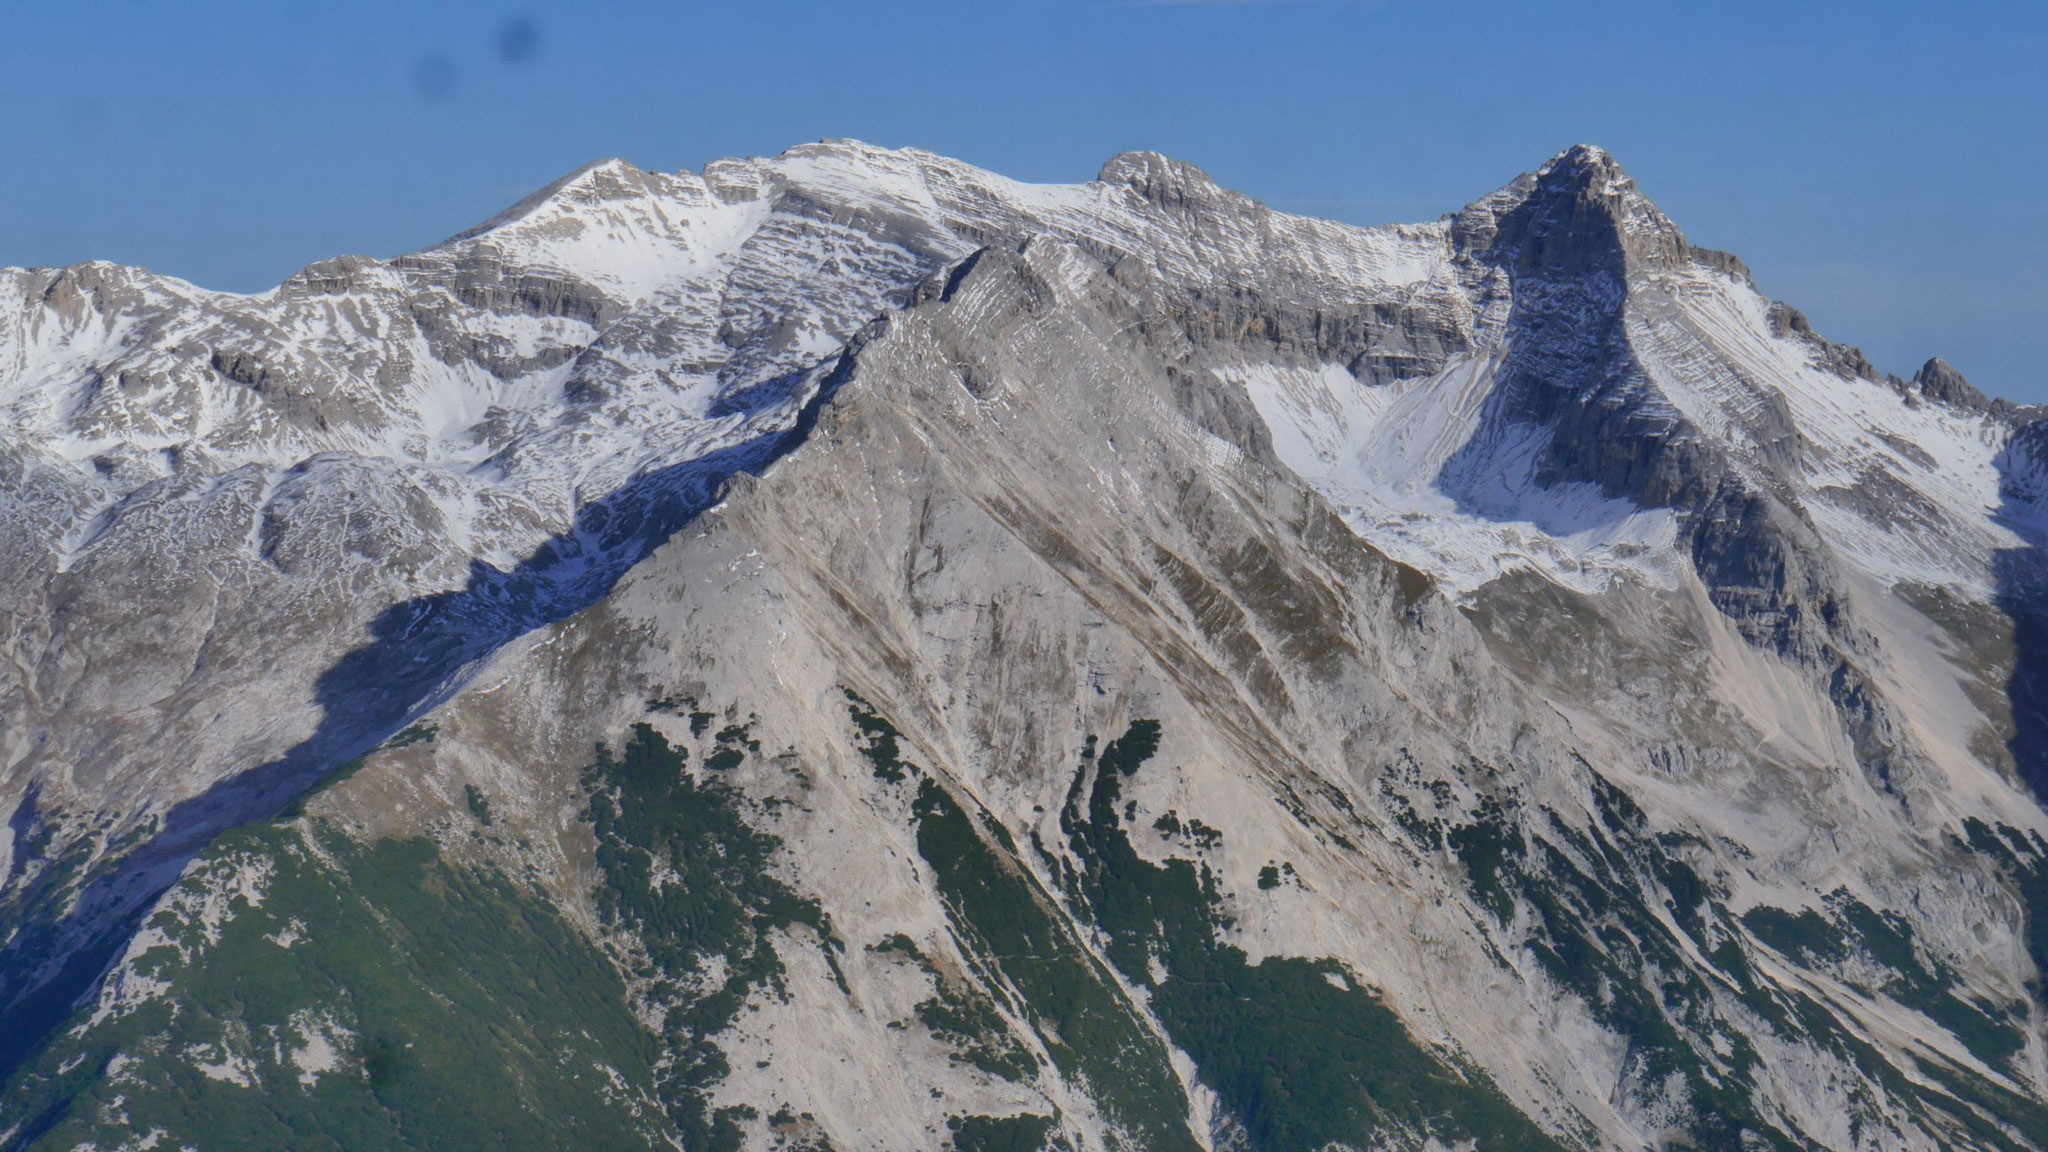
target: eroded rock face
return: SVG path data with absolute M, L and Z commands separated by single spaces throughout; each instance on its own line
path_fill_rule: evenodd
M 1736 259 L 1693 247 L 1604 152 L 1578 147 L 1437 224 L 1366 230 L 1278 214 L 1160 155 L 1116 156 L 1089 185 L 1024 186 L 933 155 L 833 141 L 675 176 L 593 164 L 449 243 L 396 261 L 327 260 L 261 297 L 228 297 L 115 266 L 0 272 L 1 556 L 5 621 L 0 1146 L 337 1144 L 820 1148 L 2033 1147 L 2048 1144 L 2038 925 L 2048 893 L 2040 760 L 2038 427 L 1935 362 L 1901 385 L 1760 295 Z

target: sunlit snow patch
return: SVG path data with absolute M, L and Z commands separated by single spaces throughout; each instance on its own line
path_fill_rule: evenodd
M 1480 419 L 1496 365 L 1486 359 L 1460 359 L 1430 377 L 1378 386 L 1366 386 L 1339 365 L 1299 366 L 1248 362 L 1223 371 L 1245 387 L 1266 423 L 1279 458 L 1333 504 L 1362 536 L 1397 560 L 1428 572 L 1454 593 L 1467 594 L 1511 571 L 1532 570 L 1572 589 L 1597 593 L 1624 576 L 1667 588 L 1679 578 L 1674 514 L 1606 497 L 1590 484 L 1540 485 L 1535 478 L 1535 459 L 1547 433 L 1522 423 L 1489 427 Z M 1455 492 L 1446 490 L 1445 465 L 1467 448 Z

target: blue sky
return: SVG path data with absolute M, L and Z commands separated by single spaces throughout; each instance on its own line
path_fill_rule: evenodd
M 1993 394 L 2048 402 L 2048 231 L 2041 204 L 2048 162 L 2048 3 L 1389 3 L 1355 0 L 689 4 L 599 0 L 570 7 L 507 4 L 130 2 L 55 4 L 0 0 L 0 265 L 118 259 L 228 290 L 261 290 L 311 260 L 349 251 L 388 257 L 459 231 L 570 168 L 606 155 L 668 170 L 834 135 L 933 149 L 1030 180 L 1085 180 L 1110 154 L 1135 147 L 1166 151 L 1277 207 L 1365 223 L 1436 218 L 1577 141 L 1607 146 L 1696 241 L 1738 252 L 1766 291 L 1805 310 L 1823 334 L 1864 347 L 1883 369 L 1905 374 L 1940 354 Z

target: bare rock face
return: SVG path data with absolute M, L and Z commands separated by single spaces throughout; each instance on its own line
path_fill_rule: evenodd
M 1692 246 L 1605 152 L 1579 146 L 1438 223 L 1364 230 L 1274 212 L 1161 155 L 1123 154 L 1086 185 L 1029 187 L 937 156 L 837 141 L 671 175 L 603 161 L 422 254 L 316 263 L 266 295 L 236 298 L 113 265 L 0 272 L 0 647 L 0 1020 L 0 1148 L 198 1146 L 1240 1149 L 2048 1147 L 2040 917 L 2047 916 L 2040 426 L 1934 361 L 1902 384 L 1761 295 L 1735 258 Z
M 1923 398 L 1962 409 L 1979 410 L 1989 407 L 1990 401 L 1953 367 L 1937 357 L 1929 359 L 1914 375 L 1912 382 Z

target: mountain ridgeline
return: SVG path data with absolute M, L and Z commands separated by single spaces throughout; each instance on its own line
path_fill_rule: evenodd
M 1900 380 L 1761 293 L 1737 258 L 1693 245 L 1601 150 L 1578 146 L 1436 223 L 1365 229 L 1275 212 L 1157 154 L 1118 155 L 1088 184 L 1030 186 L 924 152 L 831 141 L 673 175 L 592 164 L 443 245 L 388 261 L 341 256 L 246 297 L 106 263 L 0 273 L 0 1149 L 950 1149 L 956 1152 L 2048 1148 L 2048 421 L 1982 394 L 1938 359 Z

